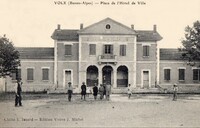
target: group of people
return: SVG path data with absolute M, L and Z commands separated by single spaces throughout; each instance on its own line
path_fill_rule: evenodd
M 105 97 L 103 96 L 106 96 L 106 99 L 109 100 L 110 98 L 111 89 L 111 85 L 108 83 L 104 84 L 100 84 L 100 85 L 99 89 L 96 83 L 94 83 L 94 87 L 92 89 L 94 98 L 96 101 L 98 93 L 100 94 L 100 98 L 101 100 Z M 81 99 L 84 99 L 85 101 L 87 92 L 87 87 L 84 81 L 81 86 Z
M 100 85 L 99 89 L 96 83 L 95 83 L 93 88 L 92 88 L 95 101 L 97 98 L 98 92 L 100 96 L 100 100 L 102 100 L 104 97 L 105 96 L 108 101 L 110 99 L 111 89 L 111 84 L 107 82 L 106 84 L 100 84 Z M 20 79 L 19 79 L 15 85 L 15 104 L 16 108 L 19 104 L 19 106 L 23 106 L 22 105 L 21 99 L 22 100 L 21 94 L 22 90 L 21 87 L 22 83 Z M 87 88 L 86 84 L 85 83 L 84 81 L 81 86 L 81 99 L 82 99 L 86 100 Z M 68 96 L 68 100 L 71 101 L 73 90 L 72 84 L 70 81 L 68 84 L 68 92 L 67 90 Z M 178 87 L 176 83 L 173 86 L 173 101 L 176 101 L 177 99 L 177 97 Z M 128 99 L 129 97 L 129 100 L 132 94 L 132 91 L 130 83 L 127 88 Z
M 95 101 L 97 98 L 98 93 L 100 96 L 100 100 L 102 100 L 105 96 L 108 101 L 110 99 L 111 89 L 111 84 L 107 82 L 108 83 L 102 84 L 101 83 L 99 89 L 96 83 L 94 83 L 94 87 L 92 88 L 94 99 Z M 81 86 L 81 99 L 86 100 L 86 97 L 87 93 L 91 93 L 89 92 L 87 92 L 87 87 L 84 81 Z M 72 93 L 73 93 L 73 89 L 70 81 L 68 84 L 68 100 L 71 101 Z

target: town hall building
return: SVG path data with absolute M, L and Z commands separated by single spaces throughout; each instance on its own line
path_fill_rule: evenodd
M 160 87 L 161 88 L 171 88 L 172 84 L 175 83 L 184 87 L 192 85 L 197 86 L 200 80 L 200 69 L 197 67 L 193 67 L 189 66 L 180 58 L 181 54 L 177 49 L 159 49 L 158 44 L 162 37 L 157 31 L 156 25 L 153 25 L 152 30 L 135 30 L 133 24 L 129 27 L 122 24 L 110 18 L 107 18 L 98 22 L 86 27 L 80 24 L 80 29 L 61 29 L 60 25 L 57 26 L 51 37 L 54 42 L 54 47 L 43 48 L 21 47 L 17 47 L 17 49 L 20 53 L 21 65 L 18 69 L 18 71 L 13 73 L 11 77 L 6 77 L 6 85 L 7 91 L 12 91 L 17 78 L 21 78 L 23 82 L 22 90 L 27 92 L 32 91 L 65 90 L 69 82 L 71 82 L 75 90 L 80 91 L 81 82 L 85 82 L 88 87 L 93 87 L 95 83 L 97 84 L 110 83 L 113 89 L 123 90 L 129 83 L 133 89 L 148 89 Z

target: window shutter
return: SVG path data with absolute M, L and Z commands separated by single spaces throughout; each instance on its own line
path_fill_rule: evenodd
M 149 56 L 149 51 L 150 47 L 148 46 L 143 46 L 143 56 Z
M 33 69 L 29 69 L 31 68 L 27 69 L 27 80 L 33 80 L 34 78 L 33 76 L 34 72 L 33 74 Z
M 42 80 L 49 80 L 49 69 L 42 69 Z
M 170 80 L 170 69 L 164 69 L 164 80 Z
M 65 55 L 72 55 L 72 45 L 65 45 Z
M 110 54 L 113 54 L 113 45 L 110 45 Z
M 198 80 L 198 69 L 193 69 L 193 80 Z
M 89 45 L 90 49 L 89 48 L 90 52 L 89 50 L 90 53 L 88 54 L 92 55 L 96 55 L 96 44 L 91 44 Z
M 179 80 L 185 80 L 185 69 L 179 69 Z

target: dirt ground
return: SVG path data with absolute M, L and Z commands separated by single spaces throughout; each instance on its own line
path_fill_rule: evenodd
M 140 94 L 136 94 L 132 95 L 131 99 L 128 99 L 126 95 L 112 95 L 110 101 L 102 100 L 93 101 L 93 96 L 91 95 L 84 101 L 81 100 L 79 95 L 74 95 L 71 103 L 67 101 L 67 96 L 63 94 L 61 95 L 33 94 L 23 94 L 23 107 L 14 107 L 14 94 L 8 94 L 6 95 L 1 95 L 0 102 L 0 127 L 200 127 L 200 95 L 185 95 L 183 94 L 179 96 L 177 101 L 172 101 L 171 95 Z

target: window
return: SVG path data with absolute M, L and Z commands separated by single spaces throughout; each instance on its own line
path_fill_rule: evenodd
M 92 55 L 96 55 L 96 44 L 89 44 L 89 51 L 90 49 L 89 54 Z
M 16 70 L 12 72 L 12 80 L 22 79 L 21 78 L 21 69 L 16 69 Z
M 170 69 L 164 69 L 164 80 L 170 80 Z
M 27 80 L 31 80 L 29 81 L 34 80 L 34 69 L 32 68 L 28 68 L 27 71 Z
M 113 54 L 113 45 L 104 45 L 104 53 L 107 54 Z
M 126 56 L 126 45 L 120 45 L 120 56 Z
M 185 80 L 185 69 L 179 69 L 179 80 Z
M 42 80 L 49 80 L 49 69 L 47 68 L 43 68 L 42 71 Z
M 65 45 L 65 55 L 72 55 L 72 45 Z
M 193 80 L 200 81 L 200 69 L 193 69 Z
M 148 57 L 149 55 L 149 50 L 150 46 L 143 46 L 143 55 L 144 57 Z

